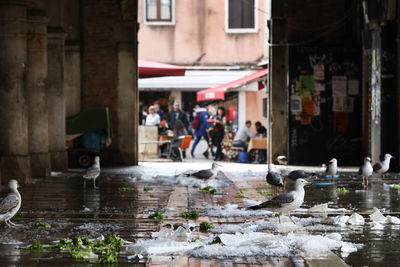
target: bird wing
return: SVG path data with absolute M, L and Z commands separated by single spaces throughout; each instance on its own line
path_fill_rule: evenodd
M 19 203 L 19 198 L 16 194 L 12 193 L 11 193 L 3 199 L 2 200 L 0 203 L 0 213 L 3 214 L 16 207 Z
M 282 178 L 280 174 L 276 172 L 269 172 L 267 175 L 266 179 L 269 184 L 277 186 L 283 186 L 283 182 Z
M 92 167 L 88 168 L 84 176 L 82 177 L 87 178 L 92 178 L 98 176 L 100 173 L 100 169 L 95 167 Z
M 376 162 L 378 163 L 374 164 L 373 169 L 375 172 L 383 168 L 383 166 L 381 162 Z
M 213 174 L 211 170 L 200 170 L 200 171 L 193 173 L 190 175 L 198 178 L 202 178 L 205 179 L 211 177 Z
M 294 197 L 293 192 L 287 192 L 289 193 L 284 193 L 275 197 L 268 201 L 267 201 L 255 206 L 249 207 L 249 209 L 255 210 L 260 209 L 277 208 L 281 208 L 283 203 L 284 204 L 290 203 L 294 201 Z
M 362 173 L 362 166 L 361 166 L 358 171 L 358 174 L 361 175 Z

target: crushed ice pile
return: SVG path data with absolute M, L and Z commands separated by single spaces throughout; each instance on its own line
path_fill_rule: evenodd
M 278 235 L 260 232 L 252 232 L 257 228 L 250 224 L 245 224 L 236 226 L 246 231 L 231 233 L 222 233 L 218 235 L 213 235 L 207 236 L 192 234 L 191 230 L 180 227 L 173 231 L 155 233 L 152 239 L 140 239 L 134 244 L 129 244 L 124 247 L 125 254 L 139 257 L 143 255 L 148 257 L 157 256 L 177 256 L 186 255 L 199 258 L 210 258 L 223 259 L 229 257 L 253 257 L 257 256 L 270 257 L 288 257 L 296 255 L 300 252 L 303 257 L 310 258 L 322 258 L 328 255 L 333 250 L 343 253 L 350 253 L 356 251 L 360 245 L 342 241 L 342 236 L 338 233 L 334 233 L 323 236 L 319 235 L 300 234 L 290 233 L 287 235 Z
M 234 204 L 227 203 L 225 206 L 211 206 L 205 205 L 206 211 L 204 212 L 208 215 L 206 216 L 215 217 L 250 217 L 259 216 L 272 215 L 273 213 L 269 211 L 261 210 L 247 210 L 244 208 L 238 208 L 238 205 Z

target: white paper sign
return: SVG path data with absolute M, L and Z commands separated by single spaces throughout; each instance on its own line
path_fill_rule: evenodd
M 335 75 L 337 76 L 332 76 L 332 95 L 333 97 L 346 96 L 347 94 L 347 77 L 343 75 Z
M 290 102 L 291 108 L 291 112 L 294 114 L 299 114 L 302 110 L 302 101 L 300 96 L 291 96 L 291 100 Z
M 359 81 L 357 80 L 349 80 L 348 83 L 348 94 L 351 95 L 358 95 L 359 93 Z

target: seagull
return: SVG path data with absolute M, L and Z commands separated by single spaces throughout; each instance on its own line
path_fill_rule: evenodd
M 246 209 L 254 210 L 263 209 L 274 212 L 278 213 L 279 224 L 280 222 L 280 217 L 281 213 L 288 213 L 288 216 L 292 222 L 296 224 L 296 222 L 290 217 L 290 212 L 300 207 L 304 201 L 304 197 L 305 193 L 304 186 L 311 183 L 301 178 L 296 180 L 295 186 L 295 190 L 285 193 L 279 195 L 275 197 L 268 201 L 262 203 L 258 205 L 249 207 Z
M 12 222 L 11 223 L 11 218 L 17 213 L 20 208 L 21 204 L 22 201 L 21 196 L 17 189 L 18 187 L 18 182 L 15 180 L 10 180 L 9 183 L 9 187 L 11 191 L 6 197 L 1 200 L 0 205 L 0 221 L 4 221 L 8 226 L 21 226 Z
M 325 172 L 326 176 L 331 178 L 334 179 L 334 177 L 337 173 L 337 162 L 336 158 L 333 158 L 330 160 Z
M 88 168 L 85 174 L 84 176 L 83 174 L 84 182 L 83 186 L 85 189 L 86 185 L 86 180 L 93 180 L 94 189 L 98 189 L 98 187 L 96 187 L 95 182 L 96 178 L 100 175 L 100 158 L 101 157 L 97 156 L 94 158 L 94 162 L 92 166 Z
M 280 172 L 270 163 L 269 165 L 268 163 L 268 172 L 266 178 L 267 183 L 274 186 L 274 190 L 276 190 L 276 187 L 284 187 L 284 185 L 282 177 Z
M 362 176 L 363 180 L 363 185 L 364 187 L 368 186 L 368 178 L 372 175 L 373 171 L 373 169 L 371 163 L 371 158 L 369 157 L 365 157 L 364 159 L 364 163 L 360 168 L 358 172 L 358 174 Z M 366 183 L 365 185 L 365 181 L 366 179 Z
M 387 172 L 390 166 L 390 159 L 394 157 L 389 154 L 385 154 L 384 159 L 383 161 L 375 163 L 373 167 L 373 171 L 383 175 Z
M 205 180 L 214 178 L 217 175 L 218 171 L 218 167 L 221 167 L 221 165 L 215 162 L 212 163 L 212 168 L 210 169 L 206 169 L 198 171 L 194 173 L 188 174 L 184 174 L 187 176 L 193 176 L 200 179 L 204 179 Z

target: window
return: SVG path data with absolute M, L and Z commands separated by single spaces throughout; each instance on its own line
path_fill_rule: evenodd
M 226 6 L 227 11 L 226 13 L 227 17 L 226 24 L 226 32 L 231 33 L 249 33 L 253 32 L 253 33 L 257 32 L 257 8 L 258 0 L 226 0 Z
M 174 0 L 144 0 L 145 6 L 144 4 L 145 23 L 147 24 L 160 25 L 169 25 L 174 24 Z

